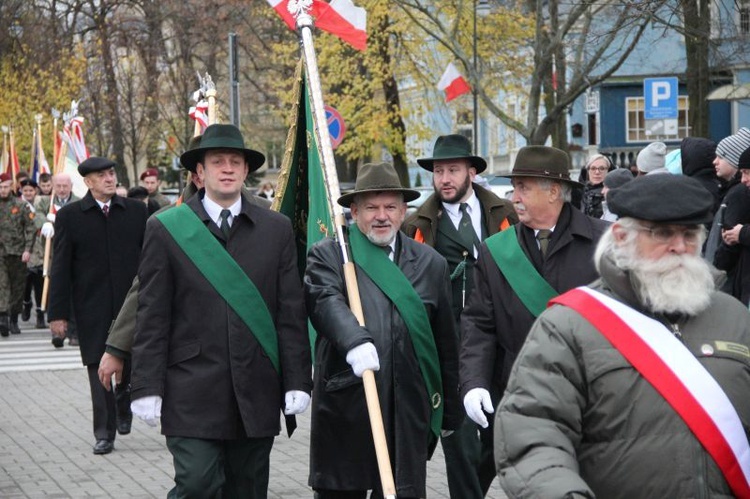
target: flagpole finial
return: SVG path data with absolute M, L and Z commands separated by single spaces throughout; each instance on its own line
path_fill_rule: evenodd
M 36 123 L 40 125 L 42 121 L 43 117 L 44 116 L 40 113 L 37 113 L 35 116 Z
M 61 115 L 61 113 L 58 109 L 54 108 L 51 109 L 51 114 L 55 120 L 59 119 Z
M 313 19 L 310 13 L 312 8 L 313 0 L 290 0 L 288 4 L 288 10 L 296 20 L 297 28 L 305 26 L 311 27 L 313 23 Z
M 0 126 L 0 130 L 2 130 L 3 134 L 8 134 L 9 132 L 9 127 L 5 125 L 4 124 L 1 128 Z

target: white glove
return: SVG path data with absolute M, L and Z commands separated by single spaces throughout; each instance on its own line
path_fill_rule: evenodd
M 346 353 L 346 360 L 351 366 L 355 375 L 361 378 L 364 370 L 369 370 L 378 371 L 380 367 L 377 351 L 373 343 L 369 342 L 353 348 Z
M 41 235 L 48 239 L 53 237 L 55 232 L 54 229 L 53 223 L 49 222 L 46 222 L 42 225 L 41 230 Z
M 473 388 L 467 392 L 464 398 L 464 404 L 465 410 L 470 419 L 483 428 L 487 428 L 489 424 L 485 413 L 493 413 L 494 409 L 489 392 L 483 388 Z
M 46 219 L 50 222 L 54 224 L 54 223 L 56 219 L 56 214 L 54 213 L 49 213 L 46 215 Z
M 131 401 L 131 409 L 132 413 L 151 427 L 156 427 L 159 419 L 161 415 L 162 397 L 158 396 L 147 396 Z
M 297 390 L 291 390 L 285 393 L 285 404 L 284 415 L 294 415 L 299 414 L 305 411 L 310 403 L 311 397 L 305 392 Z

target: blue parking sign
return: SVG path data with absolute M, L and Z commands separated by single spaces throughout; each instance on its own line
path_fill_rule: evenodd
M 678 118 L 678 100 L 679 90 L 677 77 L 667 77 L 665 78 L 646 78 L 643 83 L 644 101 L 644 119 L 649 120 L 672 119 Z

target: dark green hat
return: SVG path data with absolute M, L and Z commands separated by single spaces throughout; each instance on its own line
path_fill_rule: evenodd
M 472 155 L 472 148 L 471 143 L 467 137 L 459 134 L 453 134 L 438 137 L 433 148 L 433 157 L 417 159 L 418 164 L 423 168 L 429 171 L 433 171 L 433 163 L 437 160 L 462 159 L 468 159 L 473 167 L 475 167 L 477 173 L 483 172 L 487 167 L 486 161 L 480 157 Z
M 239 129 L 235 126 L 231 124 L 213 124 L 206 128 L 200 140 L 198 147 L 189 150 L 183 153 L 180 158 L 180 162 L 188 171 L 195 172 L 198 161 L 201 161 L 204 153 L 209 150 L 222 149 L 231 149 L 243 152 L 244 156 L 249 168 L 249 172 L 257 171 L 265 162 L 265 156 L 259 152 L 245 147 L 244 140 Z
M 508 178 L 519 177 L 531 177 L 547 179 L 566 182 L 576 187 L 582 187 L 582 184 L 570 178 L 570 160 L 568 154 L 561 150 L 553 147 L 543 146 L 528 146 L 520 149 L 515 160 L 513 168 L 510 174 L 500 175 L 499 176 Z
M 392 164 L 388 163 L 371 164 L 363 165 L 359 172 L 355 184 L 355 190 L 339 197 L 338 204 L 345 207 L 349 207 L 357 194 L 387 191 L 401 192 L 405 202 L 411 201 L 419 197 L 419 192 L 411 189 L 403 188 L 401 184 L 397 173 Z

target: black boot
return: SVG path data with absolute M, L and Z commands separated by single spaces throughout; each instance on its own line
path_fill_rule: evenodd
M 18 325 L 18 315 L 14 315 L 10 317 L 10 322 L 9 327 L 11 335 L 12 334 L 19 334 L 21 333 L 20 329 Z
M 45 322 L 45 316 L 44 312 L 38 309 L 37 308 L 36 315 L 36 328 L 41 329 L 43 329 L 47 327 L 47 326 Z
M 9 319 L 7 313 L 0 313 L 0 336 L 4 337 L 8 337 L 10 329 L 9 328 Z
M 30 318 L 31 310 L 32 306 L 32 302 L 30 301 L 24 301 L 21 316 L 22 321 L 27 322 Z

